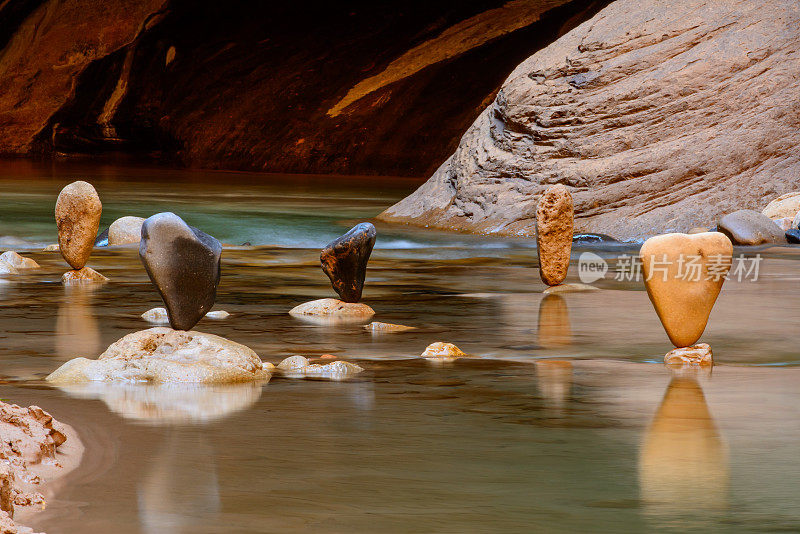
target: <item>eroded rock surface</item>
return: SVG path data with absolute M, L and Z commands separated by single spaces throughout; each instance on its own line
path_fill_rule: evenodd
M 800 81 L 800 4 L 793 0 L 771 2 L 691 0 L 676 3 L 618 0 L 517 67 L 510 75 L 497 96 L 464 135 L 457 150 L 420 189 L 380 215 L 379 219 L 443 228 L 510 235 L 533 235 L 536 205 L 541 194 L 553 183 L 569 186 L 575 204 L 575 231 L 604 232 L 618 238 L 637 238 L 664 232 L 686 231 L 739 209 L 760 209 L 776 196 L 796 189 L 800 166 L 800 129 L 800 93 L 796 89 Z

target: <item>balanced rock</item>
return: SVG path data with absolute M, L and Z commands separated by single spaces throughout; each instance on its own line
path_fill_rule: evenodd
M 110 280 L 100 273 L 89 267 L 84 267 L 78 270 L 72 270 L 68 271 L 62 275 L 62 282 L 66 284 L 92 282 L 104 282 Z
M 536 235 L 540 274 L 542 281 L 549 286 L 554 286 L 563 282 L 567 275 L 573 239 L 573 224 L 574 214 L 572 198 L 568 188 L 564 185 L 558 184 L 547 189 L 540 199 L 536 211 Z
M 711 347 L 706 343 L 700 343 L 690 347 L 676 348 L 666 354 L 664 358 L 664 363 L 668 365 L 713 365 L 713 357 Z
M 126 216 L 118 219 L 111 224 L 108 230 L 108 245 L 121 245 L 139 243 L 141 239 L 141 229 L 145 219 L 140 217 Z
M 222 249 L 220 242 L 211 236 L 187 224 L 174 213 L 167 212 L 153 215 L 142 224 L 142 237 L 139 249 L 140 258 L 151 280 L 158 290 L 166 306 L 172 327 L 178 330 L 190 330 L 213 306 L 220 277 L 220 265 Z
M 785 237 L 788 243 L 795 244 L 800 244 L 800 230 L 796 229 L 791 229 L 785 232 Z
M 756 245 L 776 243 L 785 243 L 784 231 L 779 228 L 772 219 L 754 210 L 740 210 L 724 216 L 719 221 L 718 230 L 726 235 L 735 245 Z
M 179 331 L 164 327 L 156 327 L 129 334 L 111 345 L 98 359 L 76 358 L 65 363 L 46 378 L 50 382 L 61 384 L 94 381 L 115 381 L 161 383 L 229 383 L 265 379 L 269 377 L 256 353 L 245 346 L 215 335 L 192 331 Z
M 299 316 L 307 315 L 312 316 L 335 316 L 359 318 L 367 318 L 373 316 L 375 313 L 371 307 L 362 303 L 352 303 L 330 298 L 325 298 L 304 303 L 297 306 L 290 310 L 289 314 Z
M 454 359 L 468 356 L 467 354 L 460 350 L 458 347 L 451 343 L 443 342 L 434 342 L 427 347 L 421 355 L 421 357 L 439 359 Z
M 24 257 L 13 251 L 8 251 L 0 254 L 0 261 L 4 262 L 17 269 L 35 269 L 40 267 L 38 263 L 32 259 Z
M 370 223 L 360 223 L 346 233 L 327 245 L 322 251 L 320 257 L 322 268 L 329 278 L 334 289 L 344 302 L 357 303 L 361 298 L 368 261 L 376 239 L 376 228 Z
M 800 210 L 800 192 L 789 192 L 778 197 L 771 201 L 762 211 L 765 216 L 772 219 L 788 217 L 794 219 Z
M 652 237 L 643 244 L 640 251 L 647 293 L 672 343 L 678 348 L 692 346 L 701 336 L 705 328 L 711 311 L 721 289 L 732 262 L 732 244 L 726 236 L 717 231 L 692 235 L 676 233 Z
M 99 196 L 92 185 L 84 181 L 76 181 L 63 188 L 58 197 L 55 208 L 55 217 L 58 230 L 59 249 L 65 261 L 75 269 L 80 269 L 87 263 L 92 251 L 99 226 L 102 208 Z

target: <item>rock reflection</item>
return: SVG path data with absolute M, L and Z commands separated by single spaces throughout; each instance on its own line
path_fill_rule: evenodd
M 702 389 L 695 377 L 685 373 L 673 376 L 658 410 L 646 434 L 640 456 L 639 474 L 642 499 L 646 504 L 648 512 L 667 517 L 672 514 L 702 511 L 724 508 L 727 503 L 729 468 L 726 447 L 711 415 Z
M 567 304 L 563 297 L 557 294 L 552 294 L 544 297 L 540 303 L 538 315 L 538 334 L 539 344 L 545 348 L 555 348 L 570 345 L 572 341 L 571 328 Z
M 543 398 L 551 407 L 560 408 L 568 401 L 572 391 L 573 367 L 571 362 L 564 360 L 540 360 L 536 362 L 536 370 L 537 386 Z
M 196 532 L 203 529 L 209 519 L 216 516 L 221 510 L 221 502 L 214 448 L 199 430 L 174 429 L 168 434 L 166 444 L 153 460 L 149 469 L 139 487 L 138 496 L 139 516 L 143 532 L 149 533 L 178 532 Z
M 72 396 L 102 400 L 112 411 L 127 419 L 145 421 L 152 424 L 203 423 L 220 419 L 252 406 L 260 397 L 263 381 L 246 383 L 209 385 L 197 384 L 151 384 L 108 382 L 91 382 L 58 386 L 62 390 Z
M 92 307 L 93 294 L 97 286 L 93 284 L 73 284 L 64 286 L 63 300 L 59 306 L 56 323 L 56 353 L 65 360 L 81 356 L 89 358 L 96 358 L 102 351 L 99 329 Z

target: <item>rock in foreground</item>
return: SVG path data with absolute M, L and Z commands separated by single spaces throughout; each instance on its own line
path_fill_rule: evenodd
M 534 234 L 535 201 L 550 184 L 559 183 L 570 186 L 575 206 L 575 230 L 607 233 L 619 239 L 640 238 L 659 232 L 685 231 L 741 208 L 759 209 L 776 194 L 796 190 L 800 167 L 796 149 L 800 144 L 800 109 L 798 55 L 800 51 L 800 7 L 795 0 L 764 2 L 687 0 L 680 2 L 641 2 L 637 0 L 617 0 L 587 21 L 527 59 L 510 74 L 493 102 L 464 134 L 455 152 L 419 190 L 378 216 L 382 220 L 448 229 L 516 236 Z
M 91 254 L 98 231 L 102 209 L 100 198 L 92 185 L 84 181 L 76 181 L 64 187 L 58 197 L 55 208 L 55 216 L 58 232 L 59 250 L 67 263 L 77 270 L 85 266 Z
M 357 303 L 361 298 L 368 260 L 371 254 L 376 238 L 376 229 L 371 223 L 360 223 L 346 233 L 327 245 L 322 251 L 320 257 L 322 268 L 330 280 L 333 288 L 345 302 Z
M 139 256 L 149 276 L 165 303 L 171 326 L 177 330 L 190 330 L 213 307 L 220 278 L 220 267 L 222 248 L 220 242 L 211 236 L 187 224 L 175 214 L 168 212 L 153 215 L 142 224 L 142 237 L 139 249 Z
M 699 339 L 705 329 L 711 311 L 731 266 L 733 248 L 729 239 L 718 231 L 698 234 L 668 234 L 652 237 L 643 244 L 640 251 L 647 292 L 670 340 L 677 347 L 689 347 Z
M 537 206 L 536 217 L 536 237 L 540 276 L 543 282 L 549 286 L 555 286 L 562 283 L 567 276 L 573 239 L 573 204 L 571 195 L 567 187 L 559 184 L 549 188 L 542 196 Z
M 785 232 L 770 218 L 754 210 L 739 210 L 722 217 L 719 222 L 718 230 L 726 235 L 734 244 L 747 246 L 751 245 L 774 244 L 785 243 Z
M 97 359 L 78 358 L 68 361 L 47 377 L 48 381 L 59 384 L 77 383 L 91 381 L 114 381 L 168 383 L 220 383 L 243 382 L 268 378 L 261 361 L 255 352 L 245 346 L 215 335 L 192 331 L 179 331 L 164 327 L 156 327 L 150 329 L 132 333 L 114 343 Z

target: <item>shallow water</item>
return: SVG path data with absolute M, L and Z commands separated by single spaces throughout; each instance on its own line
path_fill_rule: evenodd
M 764 254 L 758 281 L 726 282 L 703 339 L 714 347 L 714 372 L 671 372 L 658 363 L 670 346 L 641 284 L 613 280 L 613 273 L 595 284 L 603 291 L 543 297 L 531 242 L 380 228 L 364 295 L 379 320 L 418 327 L 407 333 L 372 335 L 359 324 L 317 324 L 292 318 L 286 312 L 295 304 L 333 294 L 318 265 L 318 246 L 358 219 L 372 217 L 414 185 L 370 191 L 359 181 L 341 186 L 283 176 L 267 186 L 247 183 L 247 175 L 222 187 L 205 184 L 203 174 L 146 170 L 176 175 L 159 183 L 115 180 L 141 178 L 142 169 L 81 168 L 71 175 L 29 167 L 24 188 L 2 180 L 2 233 L 31 244 L 55 241 L 51 207 L 58 189 L 79 174 L 96 181 L 110 220 L 139 205 L 142 212 L 172 209 L 231 244 L 268 235 L 255 242 L 281 245 L 225 248 L 217 307 L 233 314 L 225 321 L 202 320 L 197 329 L 249 345 L 265 360 L 276 362 L 294 353 L 313 357 L 327 353 L 357 362 L 367 370 L 356 380 L 343 383 L 282 380 L 216 388 L 127 386 L 56 389 L 41 380 L 68 358 L 97 355 L 126 333 L 149 327 L 138 315 L 160 303 L 133 248 L 96 249 L 89 264 L 113 280 L 92 288 L 63 287 L 58 280 L 66 267 L 58 253 L 26 252 L 44 268 L 7 279 L 0 286 L 0 397 L 22 405 L 36 404 L 78 429 L 88 449 L 81 468 L 56 483 L 46 511 L 31 516 L 27 523 L 46 532 L 485 532 L 800 531 L 800 497 L 794 489 L 800 449 L 800 361 L 795 332 L 800 316 L 796 298 L 800 256 L 793 247 L 750 252 Z M 474 358 L 438 365 L 417 358 L 428 343 L 452 341 Z M 596 250 L 611 259 L 634 248 Z M 28 208 L 12 208 L 23 198 Z

